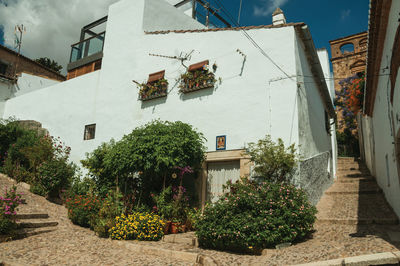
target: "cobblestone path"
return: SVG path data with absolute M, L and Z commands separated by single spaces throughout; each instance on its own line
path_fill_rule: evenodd
M 43 233 L 18 240 L 2 243 L 0 243 L 0 262 L 12 265 L 188 265 L 183 261 L 172 260 L 166 257 L 150 256 L 133 253 L 122 245 L 118 245 L 115 241 L 100 238 L 94 235 L 93 231 L 73 225 L 68 219 L 66 209 L 62 206 L 55 204 L 49 202 L 42 197 L 30 193 L 19 185 L 18 191 L 23 193 L 27 203 L 22 205 L 19 209 L 18 213 L 47 213 L 49 216 L 48 220 L 58 222 L 57 226 L 49 228 Z M 7 178 L 0 174 L 0 193 L 4 193 L 5 187 L 12 187 L 12 182 Z
M 400 245 L 400 228 L 398 220 L 385 200 L 381 191 L 364 166 L 355 159 L 339 159 L 339 166 L 338 177 L 334 184 L 327 190 L 317 206 L 319 212 L 317 216 L 318 220 L 315 225 L 315 232 L 310 239 L 283 249 L 267 249 L 262 256 L 241 255 L 218 251 L 201 249 L 192 245 L 193 233 L 179 234 L 171 241 L 170 237 L 158 242 L 134 242 L 137 244 L 173 250 L 194 252 L 205 255 L 214 260 L 219 265 L 289 265 L 377 253 L 399 251 Z M 66 211 L 64 207 L 50 203 L 41 197 L 25 192 L 29 205 L 22 205 L 21 212 L 46 209 L 51 219 L 59 222 L 57 230 L 15 241 L 0 244 L 0 261 L 19 264 L 42 264 L 56 265 L 64 264 L 85 265 L 108 264 L 129 265 L 187 265 L 190 263 L 178 261 L 172 261 L 167 258 L 150 257 L 139 254 L 134 254 L 110 240 L 101 239 L 95 236 L 92 231 L 72 225 L 66 217 Z M 10 182 L 0 176 L 0 189 Z

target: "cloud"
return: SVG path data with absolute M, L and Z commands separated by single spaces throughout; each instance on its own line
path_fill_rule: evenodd
M 0 24 L 3 28 L 5 45 L 14 48 L 14 31 L 15 25 L 23 24 L 26 28 L 26 32 L 23 36 L 21 52 L 26 56 L 33 59 L 41 57 L 48 57 L 56 61 L 63 66 L 63 73 L 66 74 L 66 66 L 69 62 L 70 50 L 70 45 L 79 41 L 80 31 L 82 27 L 108 14 L 108 6 L 118 0 L 35 0 L 0 0 Z
M 253 14 L 256 16 L 271 16 L 273 12 L 277 7 L 281 7 L 289 1 L 287 0 L 261 0 L 261 5 L 255 5 L 253 10 Z
M 345 9 L 347 10 L 342 10 L 341 13 L 341 20 L 343 21 L 348 17 L 350 16 L 351 10 L 349 9 Z

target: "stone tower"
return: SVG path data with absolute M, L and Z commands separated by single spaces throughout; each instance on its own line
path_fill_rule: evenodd
M 367 32 L 362 32 L 330 41 L 331 49 L 331 60 L 333 68 L 334 80 L 334 86 L 336 92 L 342 90 L 342 86 L 339 83 L 341 80 L 354 75 L 365 70 L 366 66 L 367 42 Z M 337 112 L 337 118 L 339 122 L 342 120 L 340 109 L 338 107 Z M 343 131 L 344 128 L 339 128 L 339 131 Z

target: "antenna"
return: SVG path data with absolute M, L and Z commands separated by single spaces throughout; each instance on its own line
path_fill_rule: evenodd
M 195 51 L 193 50 L 189 53 L 185 53 L 181 52 L 179 56 L 170 56 L 155 54 L 149 53 L 149 56 L 163 57 L 164 58 L 180 60 L 183 67 L 184 66 L 187 70 L 188 68 L 183 63 L 184 61 L 192 59 L 191 58 L 191 54 Z
M 239 27 L 240 25 L 240 20 L 242 5 L 242 0 L 240 0 L 240 3 L 238 15 L 238 22 L 237 23 Z
M 14 79 L 16 79 L 16 74 L 18 66 L 20 54 L 20 52 L 22 44 L 22 39 L 23 33 L 26 33 L 26 27 L 22 24 L 20 25 L 16 25 L 15 28 L 15 48 L 18 48 L 18 54 L 16 60 L 16 62 L 14 68 Z M 17 33 L 19 32 L 19 38 L 17 34 Z

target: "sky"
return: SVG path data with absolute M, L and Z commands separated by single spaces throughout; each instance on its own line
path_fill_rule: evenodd
M 107 15 L 108 6 L 119 0 L 0 0 L 0 43 L 14 49 L 14 26 L 22 24 L 27 28 L 23 36 L 22 54 L 33 59 L 43 57 L 48 57 L 60 63 L 64 68 L 64 75 L 70 52 L 70 45 L 79 41 L 80 29 L 85 25 Z M 240 26 L 261 25 L 268 25 L 272 23 L 271 13 L 279 6 L 284 12 L 287 22 L 304 22 L 309 26 L 316 48 L 327 48 L 330 53 L 329 41 L 367 30 L 368 26 L 368 20 L 369 0 L 243 0 L 240 18 Z M 221 3 L 233 18 L 238 19 L 240 0 L 208 0 L 212 7 L 219 8 Z M 225 14 L 219 9 L 221 15 L 229 21 Z

